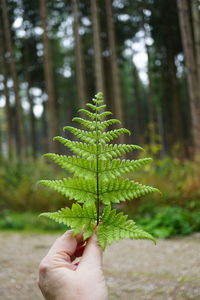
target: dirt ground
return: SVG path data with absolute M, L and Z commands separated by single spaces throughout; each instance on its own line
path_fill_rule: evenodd
M 124 240 L 114 244 L 107 249 L 104 255 L 104 268 L 109 290 L 109 299 L 138 300 L 171 300 L 200 299 L 200 234 L 196 234 L 189 237 L 183 238 L 177 238 L 166 240 L 159 240 L 156 247 L 150 241 L 136 241 Z M 39 262 L 55 239 L 57 235 L 49 234 L 28 234 L 10 233 L 0 232 L 0 300 L 38 300 L 43 299 L 37 286 L 37 270 Z

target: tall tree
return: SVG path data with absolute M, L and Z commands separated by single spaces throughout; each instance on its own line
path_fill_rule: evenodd
M 2 28 L 1 26 L 0 33 L 0 46 L 1 44 L 0 51 L 0 59 L 1 59 L 0 63 L 0 67 L 3 77 L 4 90 L 4 94 L 6 102 L 5 106 L 6 124 L 6 128 L 7 144 L 8 156 L 10 160 L 13 156 L 14 144 L 12 132 L 12 123 L 11 110 L 9 97 L 9 93 L 7 85 L 8 77 L 6 63 L 5 53 L 5 49 L 3 41 L 3 33 Z
M 116 117 L 122 121 L 123 124 L 123 111 L 121 94 L 120 85 L 119 71 L 118 64 L 117 53 L 115 35 L 115 31 L 113 19 L 112 8 L 112 4 L 111 0 L 107 0 L 105 1 L 106 9 L 107 22 L 108 38 L 109 45 L 111 64 L 111 74 L 112 80 L 113 94 L 113 98 L 114 106 L 115 110 L 114 110 Z M 122 142 L 124 141 L 119 141 Z
M 144 123 L 142 109 L 142 102 L 140 90 L 140 80 L 137 68 L 132 58 L 132 68 L 133 80 L 134 96 L 134 100 L 135 112 L 134 116 L 135 124 L 135 128 L 136 142 L 140 145 L 144 144 L 144 138 L 143 125 Z
M 199 0 L 193 0 L 191 1 L 192 11 L 193 28 L 194 36 L 194 42 L 195 50 L 194 48 L 195 54 L 196 62 L 198 77 L 198 84 L 200 88 L 200 19 Z
M 102 50 L 101 46 L 100 29 L 99 19 L 98 10 L 97 0 L 91 0 L 91 11 L 92 27 L 93 39 L 94 59 L 95 72 L 96 88 L 96 92 L 103 92 L 105 95 L 104 76 L 102 60 Z
M 8 4 L 5 0 L 1 0 L 3 23 L 5 34 L 6 47 L 9 54 L 9 59 L 10 71 L 13 81 L 14 86 L 14 90 L 16 109 L 17 118 L 18 134 L 18 153 L 20 158 L 24 157 L 26 153 L 25 136 L 24 122 L 22 106 L 21 105 L 21 101 L 19 93 L 19 85 L 17 72 L 15 62 L 15 58 L 12 41 L 11 37 L 10 26 L 9 18 L 8 13 Z
M 187 76 L 188 86 L 190 101 L 191 119 L 192 123 L 192 132 L 194 147 L 194 154 L 198 154 L 200 150 L 200 102 L 199 97 L 198 78 L 196 64 L 195 59 L 194 46 L 193 41 L 191 24 L 190 17 L 189 5 L 187 0 L 177 0 L 177 3 L 179 15 L 179 19 L 182 38 L 184 52 L 186 68 L 187 68 Z
M 27 84 L 27 96 L 30 107 L 29 110 L 30 126 L 30 130 L 31 148 L 31 153 L 34 160 L 36 157 L 36 121 L 34 113 L 34 106 L 33 97 L 31 93 L 30 94 L 31 84 L 31 76 L 29 62 L 28 40 L 29 39 L 26 39 L 25 43 L 24 56 L 25 76 L 25 80 Z
M 44 55 L 44 67 L 45 79 L 46 87 L 48 98 L 48 102 L 49 132 L 49 136 L 50 140 L 52 141 L 53 137 L 57 135 L 58 132 L 56 107 L 55 88 L 54 83 L 52 61 L 51 51 L 49 42 L 48 31 L 48 23 L 47 4 L 46 0 L 40 0 L 40 13 L 43 31 L 43 35 Z M 51 141 L 50 145 L 50 151 L 57 152 L 59 151 L 58 143 L 52 142 Z
M 75 51 L 76 63 L 75 61 L 76 67 L 76 76 L 78 93 L 79 107 L 84 107 L 87 101 L 86 80 L 85 72 L 85 68 L 83 52 L 83 48 L 81 36 L 79 32 L 80 26 L 80 17 L 79 4 L 78 0 L 72 0 L 72 7 L 74 19 L 74 29 L 75 47 Z

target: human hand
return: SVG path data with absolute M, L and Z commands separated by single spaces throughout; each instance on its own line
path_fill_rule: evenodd
M 48 300 L 103 300 L 107 299 L 107 290 L 102 269 L 102 252 L 97 243 L 97 238 L 95 234 L 87 241 L 84 251 L 79 263 L 74 260 L 79 255 L 77 250 L 83 242 L 82 235 L 72 236 L 72 231 L 68 231 L 57 239 L 41 262 L 39 268 L 39 286 L 45 299 Z

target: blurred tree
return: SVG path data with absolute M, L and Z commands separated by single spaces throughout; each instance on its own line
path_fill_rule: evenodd
M 96 88 L 96 92 L 103 92 L 105 95 L 104 76 L 102 60 L 102 53 L 101 42 L 99 17 L 97 0 L 91 0 L 91 14 L 92 26 L 93 42 L 94 60 L 95 74 Z
M 106 0 L 105 2 L 107 21 L 108 39 L 110 56 L 111 66 L 110 74 L 112 82 L 113 97 L 112 101 L 114 102 L 114 111 L 116 118 L 121 120 L 122 124 L 124 124 L 123 108 L 121 94 L 121 89 L 120 78 L 118 66 L 118 62 L 116 45 L 115 32 L 113 20 L 112 9 L 112 1 L 110 0 Z M 123 143 L 125 137 L 121 136 L 120 139 L 120 143 Z
M 50 151 L 55 152 L 57 153 L 59 148 L 58 143 L 52 142 L 53 137 L 57 136 L 58 132 L 57 116 L 56 109 L 56 105 L 55 92 L 52 63 L 51 49 L 50 48 L 48 34 L 48 21 L 47 4 L 46 0 L 40 0 L 40 12 L 41 20 L 43 31 L 43 35 L 44 57 L 44 67 L 46 86 L 48 98 L 48 111 L 49 123 L 48 121 L 49 134 L 50 144 L 49 145 Z
M 194 49 L 196 61 L 198 77 L 198 84 L 200 88 L 200 19 L 199 0 L 193 0 L 191 1 L 192 19 L 193 29 L 194 33 L 194 37 L 195 49 Z
M 190 100 L 191 118 L 192 122 L 192 132 L 194 147 L 194 154 L 197 155 L 200 149 L 200 105 L 198 80 L 197 63 L 195 59 L 195 47 L 193 38 L 192 34 L 192 30 L 190 14 L 190 9 L 189 4 L 187 0 L 177 0 L 178 9 L 179 15 L 180 26 L 182 37 L 183 46 L 184 50 L 185 60 L 187 71 L 188 88 L 189 92 Z
M 19 156 L 21 159 L 25 157 L 26 151 L 25 136 L 24 121 L 23 112 L 21 104 L 21 100 L 19 92 L 19 85 L 18 78 L 15 61 L 15 55 L 12 42 L 10 29 L 10 25 L 8 11 L 8 4 L 5 0 L 1 0 L 2 13 L 3 25 L 4 27 L 6 47 L 8 52 L 8 57 L 10 68 L 10 72 L 13 80 L 14 90 L 16 108 L 17 122 L 18 135 L 16 136 L 18 137 L 17 142 L 17 152 Z
M 0 66 L 1 72 L 3 76 L 4 95 L 5 97 L 5 111 L 6 119 L 7 135 L 6 141 L 7 145 L 8 157 L 11 161 L 12 158 L 14 153 L 14 143 L 12 129 L 12 120 L 10 103 L 8 87 L 7 86 L 8 80 L 8 76 L 6 63 L 5 50 L 3 39 L 3 34 L 2 25 L 0 22 L 0 46 L 1 44 L 0 51 Z
M 79 107 L 83 108 L 87 102 L 88 97 L 87 96 L 86 80 L 85 73 L 85 66 L 82 46 L 82 40 L 79 30 L 80 32 L 80 19 L 79 4 L 78 0 L 72 0 L 72 8 L 74 19 L 74 28 L 75 48 L 75 55 L 76 59 L 75 63 L 76 67 L 76 76 L 78 93 Z

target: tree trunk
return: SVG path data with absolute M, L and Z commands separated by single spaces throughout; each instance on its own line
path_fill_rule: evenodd
M 194 33 L 195 53 L 196 62 L 198 77 L 198 84 L 200 88 L 200 12 L 198 7 L 199 5 L 199 1 L 197 0 L 193 0 L 191 1 L 192 11 L 193 29 Z
M 171 86 L 172 94 L 171 92 L 172 98 L 172 119 L 173 143 L 174 145 L 178 144 L 180 147 L 179 155 L 184 156 L 185 150 L 184 152 L 183 133 L 182 110 L 182 106 L 179 89 L 179 84 L 177 76 L 177 71 L 175 63 L 175 55 L 171 55 L 171 57 L 169 57 L 168 64 L 169 74 L 171 81 Z
M 29 103 L 30 107 L 29 111 L 30 125 L 30 133 L 31 145 L 32 151 L 31 151 L 33 159 L 36 159 L 36 121 L 33 109 L 34 109 L 33 97 L 30 93 L 31 83 L 30 73 L 29 66 L 29 57 L 27 41 L 25 41 L 26 45 L 25 46 L 25 54 L 24 52 L 25 60 L 25 79 L 27 83 L 27 96 Z
M 48 98 L 48 121 L 49 119 L 48 125 L 49 127 L 50 151 L 54 152 L 58 152 L 59 148 L 58 143 L 52 141 L 54 136 L 55 137 L 58 133 L 57 124 L 56 103 L 55 94 L 55 89 L 53 75 L 52 61 L 50 45 L 49 44 L 48 32 L 47 11 L 47 5 L 46 0 L 40 0 L 40 12 L 43 31 L 43 35 L 44 55 L 44 66 L 45 80 Z
M 152 70 L 152 55 L 150 46 L 147 43 L 147 39 L 149 35 L 150 37 L 150 32 L 148 32 L 145 26 L 146 22 L 148 22 L 145 18 L 144 10 L 142 10 L 142 25 L 144 33 L 144 43 L 147 56 L 147 72 L 148 78 L 147 97 L 148 117 L 148 125 L 149 137 L 149 141 L 150 145 L 153 145 L 155 141 L 155 107 L 153 99 L 153 89 Z
M 133 61 L 133 57 L 132 59 L 132 69 L 133 79 L 134 97 L 134 101 L 135 107 L 134 111 L 135 111 L 134 117 L 135 121 L 135 127 L 136 143 L 138 143 L 138 145 L 143 145 L 144 143 L 144 139 L 143 126 L 144 122 L 143 117 L 141 105 L 140 83 L 139 78 L 138 71 Z
M 19 94 L 19 86 L 17 73 L 13 48 L 11 37 L 10 27 L 8 13 L 6 0 L 1 0 L 2 8 L 3 22 L 5 34 L 5 39 L 7 50 L 9 53 L 9 63 L 10 67 L 11 75 L 13 79 L 14 89 L 16 108 L 17 119 L 18 133 L 18 153 L 20 158 L 23 159 L 26 153 L 25 136 L 25 134 L 24 123 L 22 105 L 21 107 L 21 100 Z
M 93 37 L 94 57 L 95 74 L 96 84 L 96 92 L 103 92 L 105 96 L 105 94 L 104 77 L 103 72 L 102 53 L 101 46 L 100 29 L 98 11 L 97 0 L 91 0 L 91 9 L 92 27 Z
M 6 120 L 7 134 L 7 144 L 8 156 L 10 160 L 12 159 L 14 150 L 14 144 L 12 132 L 12 121 L 10 104 L 9 97 L 9 93 L 7 85 L 8 77 L 6 64 L 5 55 L 5 49 L 3 41 L 3 32 L 4 31 L 0 30 L 0 46 L 1 44 L 0 51 L 1 63 L 1 67 L 3 78 L 4 90 L 4 94 L 6 102 L 5 109 Z
M 110 52 L 111 62 L 111 72 L 113 91 L 113 100 L 115 109 L 114 111 L 116 118 L 118 118 L 122 123 L 123 124 L 124 123 L 123 116 L 123 111 L 121 94 L 120 85 L 119 72 L 117 58 L 117 57 L 115 34 L 112 11 L 112 4 L 111 0 L 105 0 L 106 10 L 107 21 L 108 33 L 108 39 Z
M 80 23 L 80 15 L 78 3 L 78 0 L 72 0 L 72 5 L 74 20 L 74 28 L 75 48 L 75 52 L 76 62 L 75 60 L 76 68 L 76 77 L 77 83 L 78 95 L 79 107 L 83 108 L 87 102 L 88 96 L 87 98 L 86 87 L 85 66 L 84 61 L 83 50 L 82 41 L 81 37 L 79 33 Z
M 190 100 L 191 119 L 192 125 L 192 133 L 194 148 L 194 154 L 197 155 L 200 150 L 200 115 L 199 100 L 198 85 L 198 81 L 197 70 L 195 60 L 194 49 L 191 26 L 190 22 L 189 13 L 188 0 L 177 0 L 177 2 L 179 17 L 180 26 L 182 38 L 184 52 L 185 58 L 185 62 L 187 70 L 187 74 L 188 88 Z

